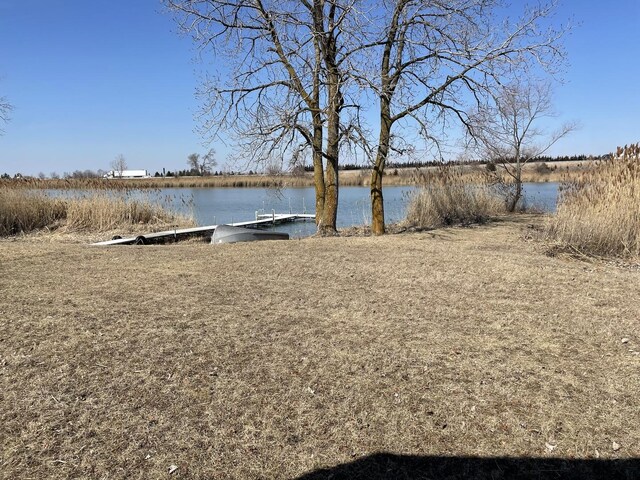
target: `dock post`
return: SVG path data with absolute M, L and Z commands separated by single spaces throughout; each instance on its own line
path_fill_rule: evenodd
M 275 209 L 272 209 L 272 221 L 275 226 Z

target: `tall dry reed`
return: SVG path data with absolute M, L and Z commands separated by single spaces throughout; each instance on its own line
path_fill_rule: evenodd
M 195 222 L 190 218 L 178 215 L 168 211 L 160 205 L 147 199 L 135 199 L 102 192 L 68 200 L 67 207 L 65 229 L 74 232 L 102 232 L 120 229 L 129 230 L 136 225 L 162 226 L 178 224 L 182 226 L 195 226 Z
M 0 236 L 7 236 L 47 228 L 54 228 L 66 217 L 66 204 L 62 200 L 50 198 L 40 193 L 6 188 L 0 188 Z
M 463 172 L 460 168 L 444 165 L 433 172 L 421 173 L 418 181 L 422 186 L 410 199 L 408 208 L 407 221 L 412 224 L 422 227 L 437 227 L 458 224 L 482 223 L 505 212 L 505 204 L 498 194 L 487 175 L 479 173 L 471 173 Z
M 617 149 L 616 155 L 612 155 L 611 159 L 603 161 L 594 169 L 584 172 L 579 178 L 564 183 L 561 188 L 557 212 L 548 225 L 548 235 L 562 245 L 586 254 L 606 256 L 640 256 L 640 143 Z
M 31 232 L 44 229 L 60 230 L 66 233 L 87 232 L 97 233 L 117 230 L 128 233 L 141 224 L 154 228 L 170 225 L 195 226 L 195 221 L 191 218 L 168 211 L 160 205 L 144 198 L 133 198 L 104 191 L 89 191 L 80 197 L 62 198 L 52 198 L 40 192 L 10 188 L 0 188 L 0 235 L 5 236 Z

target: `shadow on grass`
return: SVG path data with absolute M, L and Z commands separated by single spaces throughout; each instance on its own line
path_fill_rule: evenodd
M 599 460 L 548 458 L 499 458 L 420 456 L 398 455 L 386 453 L 377 453 L 352 462 L 310 472 L 301 476 L 296 480 L 339 480 L 426 479 L 441 480 L 468 479 L 472 480 L 525 479 L 530 480 L 563 479 L 640 479 L 640 459 Z

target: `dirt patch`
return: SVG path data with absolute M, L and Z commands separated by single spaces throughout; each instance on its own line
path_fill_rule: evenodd
M 501 222 L 484 227 L 442 230 L 371 238 L 359 236 L 214 246 L 203 244 L 101 248 L 60 242 L 0 241 L 0 471 L 7 478 L 162 478 L 169 475 L 176 478 L 292 478 L 383 452 L 421 457 L 507 457 L 543 459 L 631 459 L 640 456 L 638 393 L 640 386 L 640 272 L 546 255 L 536 242 L 523 240 L 525 225 Z

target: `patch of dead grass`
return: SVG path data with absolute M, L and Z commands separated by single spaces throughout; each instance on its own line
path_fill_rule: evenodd
M 640 456 L 638 393 L 640 386 L 640 341 L 637 314 L 640 309 L 639 272 L 545 256 L 535 244 L 522 241 L 522 226 L 504 222 L 474 229 L 448 229 L 404 235 L 315 239 L 214 246 L 202 244 L 99 248 L 76 244 L 0 240 L 0 470 L 9 478 L 162 478 L 174 464 L 177 478 L 290 478 L 380 452 L 419 455 L 494 457 L 631 458 Z

